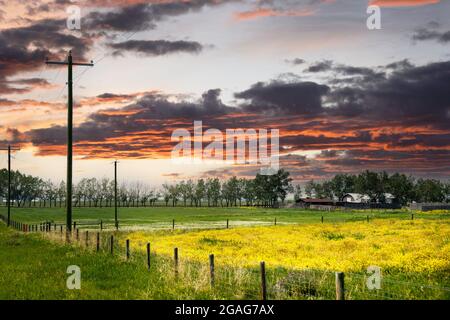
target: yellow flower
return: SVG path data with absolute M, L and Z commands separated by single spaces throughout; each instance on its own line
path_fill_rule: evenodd
M 289 268 L 313 268 L 340 271 L 362 271 L 371 265 L 380 266 L 384 271 L 431 272 L 450 270 L 450 222 L 443 220 L 410 220 L 380 219 L 369 222 L 357 222 L 334 224 L 291 225 L 264 227 L 251 227 L 231 229 L 184 232 L 134 232 L 127 235 L 133 247 L 143 251 L 146 243 L 151 242 L 152 248 L 157 254 L 172 255 L 174 247 L 179 247 L 180 259 L 187 259 L 207 263 L 209 254 L 214 253 L 218 264 L 237 266 L 257 266 L 260 261 L 265 261 L 268 266 L 281 266 Z

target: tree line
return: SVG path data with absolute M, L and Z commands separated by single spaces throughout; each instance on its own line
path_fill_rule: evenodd
M 376 202 L 385 203 L 385 193 L 391 193 L 402 206 L 412 202 L 442 202 L 449 201 L 450 189 L 450 181 L 444 182 L 434 179 L 430 179 L 416 178 L 399 173 L 389 174 L 385 172 L 373 172 L 367 170 L 358 174 L 337 174 L 332 179 L 320 182 L 310 181 L 303 188 L 299 186 L 295 186 L 295 197 L 299 198 L 302 194 L 311 197 L 326 199 L 341 199 L 346 193 L 360 193 L 368 196 L 371 202 Z
M 226 207 L 247 205 L 248 206 L 275 206 L 279 201 L 284 202 L 288 193 L 293 191 L 292 182 L 288 172 L 280 169 L 276 174 L 269 176 L 257 174 L 254 179 L 247 179 L 234 177 L 222 181 L 217 178 L 199 179 L 195 181 L 191 179 L 171 184 L 164 184 L 161 189 L 156 189 L 140 182 L 118 184 L 117 193 L 118 206 L 127 207 L 153 206 L 162 201 L 165 206 L 175 206 L 179 205 L 190 206 L 219 206 Z M 56 183 L 16 171 L 11 171 L 11 199 L 17 207 L 30 206 L 61 207 L 65 206 L 66 186 L 64 181 Z M 114 206 L 115 195 L 114 180 L 106 178 L 85 178 L 73 185 L 73 207 L 106 207 Z M 8 177 L 8 171 L 3 168 L 0 172 L 0 195 L 3 199 L 7 199 Z
M 132 207 L 161 205 L 168 206 L 212 206 L 216 207 L 247 206 L 261 206 L 272 207 L 285 202 L 287 195 L 293 192 L 296 199 L 304 197 L 339 200 L 347 193 L 358 193 L 367 195 L 374 202 L 384 203 L 386 193 L 391 193 L 402 206 L 412 202 L 440 202 L 449 201 L 450 183 L 432 179 L 415 178 L 404 174 L 394 173 L 364 171 L 359 174 L 337 174 L 331 179 L 319 182 L 311 180 L 304 185 L 292 185 L 292 179 L 287 171 L 281 169 L 276 174 L 269 176 L 257 174 L 254 179 L 249 179 L 234 177 L 224 180 L 213 178 L 193 180 L 191 179 L 169 184 L 165 184 L 160 188 L 153 188 L 143 182 L 119 183 L 117 190 L 118 206 Z M 34 206 L 61 207 L 65 206 L 66 185 L 64 181 L 56 183 L 16 171 L 11 171 L 11 198 L 16 206 Z M 84 178 L 73 186 L 73 205 L 79 207 L 106 207 L 114 206 L 114 180 L 106 178 Z M 6 169 L 0 169 L 0 195 L 6 204 L 7 193 L 8 173 Z

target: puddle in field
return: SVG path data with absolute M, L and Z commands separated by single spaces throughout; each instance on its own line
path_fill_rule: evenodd
M 212 229 L 226 229 L 226 222 L 220 221 L 215 221 L 213 222 L 207 221 L 203 222 L 197 222 L 193 223 L 185 222 L 175 223 L 175 229 L 180 230 Z M 172 230 L 172 223 L 162 222 L 164 223 L 159 222 L 155 223 L 151 223 L 136 225 L 120 225 L 120 231 L 144 231 L 167 230 Z M 272 221 L 248 221 L 234 220 L 229 222 L 229 228 L 238 227 L 261 226 L 270 226 L 275 223 Z M 107 226 L 102 230 L 107 231 L 114 230 L 114 226 Z

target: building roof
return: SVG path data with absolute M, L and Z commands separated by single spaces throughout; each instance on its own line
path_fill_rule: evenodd
M 343 197 L 347 196 L 351 196 L 353 199 L 358 200 L 370 200 L 370 197 L 368 195 L 357 193 L 348 193 L 343 196 Z

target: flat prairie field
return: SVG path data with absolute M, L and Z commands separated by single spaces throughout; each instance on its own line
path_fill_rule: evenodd
M 243 226 L 267 226 L 274 225 L 276 220 L 276 225 L 293 224 L 307 224 L 321 222 L 322 216 L 325 223 L 334 222 L 364 221 L 368 219 L 385 219 L 389 218 L 410 220 L 413 212 L 415 219 L 425 219 L 429 220 L 450 218 L 450 211 L 425 213 L 417 213 L 406 210 L 363 210 L 341 211 L 317 211 L 297 208 L 281 209 L 246 207 L 173 207 L 118 207 L 118 214 L 121 230 L 158 229 L 172 229 L 174 220 L 176 229 L 200 229 L 225 228 L 228 221 L 230 227 Z M 65 208 L 56 207 L 48 208 L 22 208 L 12 207 L 11 212 L 11 218 L 23 223 L 34 224 L 49 221 L 59 224 L 64 224 L 66 220 Z M 114 228 L 114 208 L 108 207 L 89 207 L 83 208 L 74 207 L 73 212 L 73 221 L 77 222 L 80 228 L 88 228 L 93 226 L 101 220 L 105 229 Z M 0 214 L 6 215 L 6 207 L 0 207 Z
M 417 213 L 406 211 L 371 211 L 327 212 L 293 209 L 237 208 L 169 208 L 119 208 L 120 227 L 118 231 L 113 227 L 113 208 L 76 208 L 73 215 L 79 232 L 72 234 L 70 244 L 58 229 L 47 232 L 22 233 L 0 226 L 0 266 L 4 271 L 0 277 L 0 298 L 63 299 L 260 299 L 261 262 L 265 262 L 268 299 L 335 299 L 335 272 L 343 272 L 345 276 L 345 299 L 450 299 L 450 216 L 447 212 Z M 44 221 L 64 224 L 64 211 L 59 208 L 12 208 L 12 218 L 23 223 L 38 223 Z M 66 265 L 79 265 L 83 272 L 83 287 L 80 291 L 65 290 Z M 102 220 L 106 227 L 102 230 L 88 223 Z M 100 252 L 96 252 L 95 236 L 98 232 Z M 211 255 L 214 255 L 214 274 L 211 273 Z M 174 260 L 175 247 L 179 258 Z M 146 255 L 150 243 L 150 256 Z M 152 265 L 148 269 L 149 257 Z M 130 247 L 126 250 L 127 239 Z M 113 238 L 113 251 L 110 244 Z

